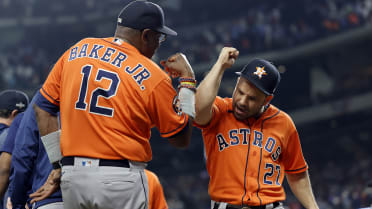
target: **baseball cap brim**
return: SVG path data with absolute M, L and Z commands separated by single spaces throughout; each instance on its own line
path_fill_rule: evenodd
M 166 26 L 163 26 L 163 27 L 155 29 L 156 31 L 162 33 L 173 36 L 177 36 L 177 32 L 170 28 Z
M 242 77 L 243 77 L 249 81 L 257 88 L 263 92 L 263 93 L 267 95 L 272 95 L 264 89 L 259 85 L 256 83 L 255 79 L 250 78 L 252 77 L 247 76 L 244 74 L 240 72 L 235 72 L 236 74 Z

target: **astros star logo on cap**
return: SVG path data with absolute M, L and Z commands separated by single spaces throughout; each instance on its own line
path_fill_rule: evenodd
M 261 79 L 263 75 L 267 75 L 266 71 L 263 69 L 266 67 L 256 67 L 256 71 L 253 73 L 259 77 L 259 79 Z
M 26 106 L 24 103 L 20 102 L 18 104 L 17 102 L 15 106 L 22 109 L 23 108 Z

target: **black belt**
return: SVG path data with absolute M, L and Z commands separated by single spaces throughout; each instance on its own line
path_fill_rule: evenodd
M 270 205 L 270 204 L 259 206 L 244 206 L 232 205 L 228 204 L 226 207 L 226 209 L 266 209 L 266 206 Z M 280 202 L 273 202 L 275 203 L 271 203 L 273 204 L 273 208 L 274 208 L 280 205 Z M 216 202 L 214 205 L 213 209 L 218 209 L 218 208 L 220 204 Z
M 113 160 L 103 159 L 99 159 L 99 166 L 105 166 L 120 167 L 124 167 L 129 168 L 130 166 L 129 161 L 127 159 L 119 160 Z M 76 157 L 70 156 L 66 157 L 63 157 L 61 161 L 59 162 L 63 165 L 61 166 L 70 165 L 74 165 L 74 158 Z

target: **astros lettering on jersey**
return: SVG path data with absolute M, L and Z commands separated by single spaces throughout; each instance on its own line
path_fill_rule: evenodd
M 232 98 L 222 98 L 217 96 L 213 106 L 213 117 L 209 124 L 202 126 L 197 126 L 202 129 L 203 137 L 207 159 L 207 169 L 210 176 L 209 191 L 212 200 L 219 202 L 225 202 L 236 205 L 263 205 L 274 202 L 285 200 L 285 193 L 282 185 L 285 173 L 298 173 L 306 171 L 308 167 L 303 157 L 298 134 L 294 124 L 289 116 L 271 104 L 267 109 L 258 119 L 250 118 L 246 121 L 240 121 L 235 119 L 232 109 Z
M 148 58 L 144 56 L 133 46 L 119 39 L 112 38 L 86 38 L 73 46 L 58 60 L 40 91 L 43 96 L 50 102 L 60 107 L 61 115 L 61 127 L 67 126 L 61 134 L 61 151 L 63 156 L 79 156 L 106 159 L 126 159 L 144 162 L 150 161 L 152 157 L 149 141 L 150 135 L 150 127 L 156 126 L 163 137 L 170 137 L 177 133 L 184 128 L 188 120 L 188 116 L 184 114 L 178 114 L 173 108 L 173 100 L 176 93 L 172 86 L 169 76 Z

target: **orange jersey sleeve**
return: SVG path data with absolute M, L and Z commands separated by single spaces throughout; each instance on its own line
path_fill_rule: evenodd
M 179 114 L 172 109 L 173 102 L 176 93 L 172 86 L 169 76 L 152 61 L 143 55 L 133 46 L 119 39 L 109 38 L 88 38 L 82 40 L 66 51 L 53 68 L 42 88 L 41 94 L 52 103 L 59 106 L 61 114 L 61 149 L 63 156 L 80 156 L 107 159 L 127 159 L 135 161 L 147 162 L 151 160 L 152 154 L 149 142 L 151 128 L 155 126 L 159 129 L 163 137 L 169 137 L 179 132 L 186 125 L 188 118 L 185 114 Z
M 300 173 L 305 171 L 309 168 L 308 167 L 304 159 L 300 142 L 299 136 L 294 124 L 287 114 L 288 120 L 288 125 L 292 131 L 288 138 L 287 143 L 285 148 L 286 152 L 283 153 L 283 161 L 285 168 L 285 172 L 288 173 Z
M 149 192 L 149 209 L 168 209 L 168 207 L 164 194 L 163 189 L 157 176 L 152 172 L 146 169 L 145 168 L 145 172 L 148 180 Z
M 289 116 L 271 104 L 264 113 L 257 119 L 251 118 L 245 121 L 239 121 L 235 119 L 232 108 L 232 99 L 216 97 L 213 107 L 213 115 L 210 123 L 205 126 L 196 126 L 202 129 L 203 138 L 205 146 L 207 161 L 207 169 L 210 176 L 209 193 L 213 200 L 219 202 L 225 202 L 236 205 L 246 204 L 247 205 L 262 205 L 278 201 L 283 201 L 285 198 L 285 194 L 282 184 L 285 176 L 285 172 L 299 172 L 307 170 L 307 166 L 302 154 L 301 148 L 297 132 L 293 123 Z
M 40 93 L 50 102 L 55 105 L 59 106 L 60 102 L 61 79 L 61 75 L 64 63 L 64 57 L 66 56 L 66 52 L 63 56 L 61 56 L 54 66 L 52 71 L 49 74 L 43 86 L 40 90 Z
M 152 93 L 149 98 L 150 102 L 150 106 L 152 110 L 150 114 L 151 119 L 155 124 L 159 131 L 162 137 L 169 137 L 177 133 L 185 127 L 188 120 L 188 116 L 182 112 L 178 112 L 175 106 L 177 101 L 176 93 L 172 86 L 170 81 L 164 80 L 157 85 Z M 183 123 L 180 124 L 176 118 L 183 118 Z M 167 95 L 174 95 L 174 98 L 170 97 Z

